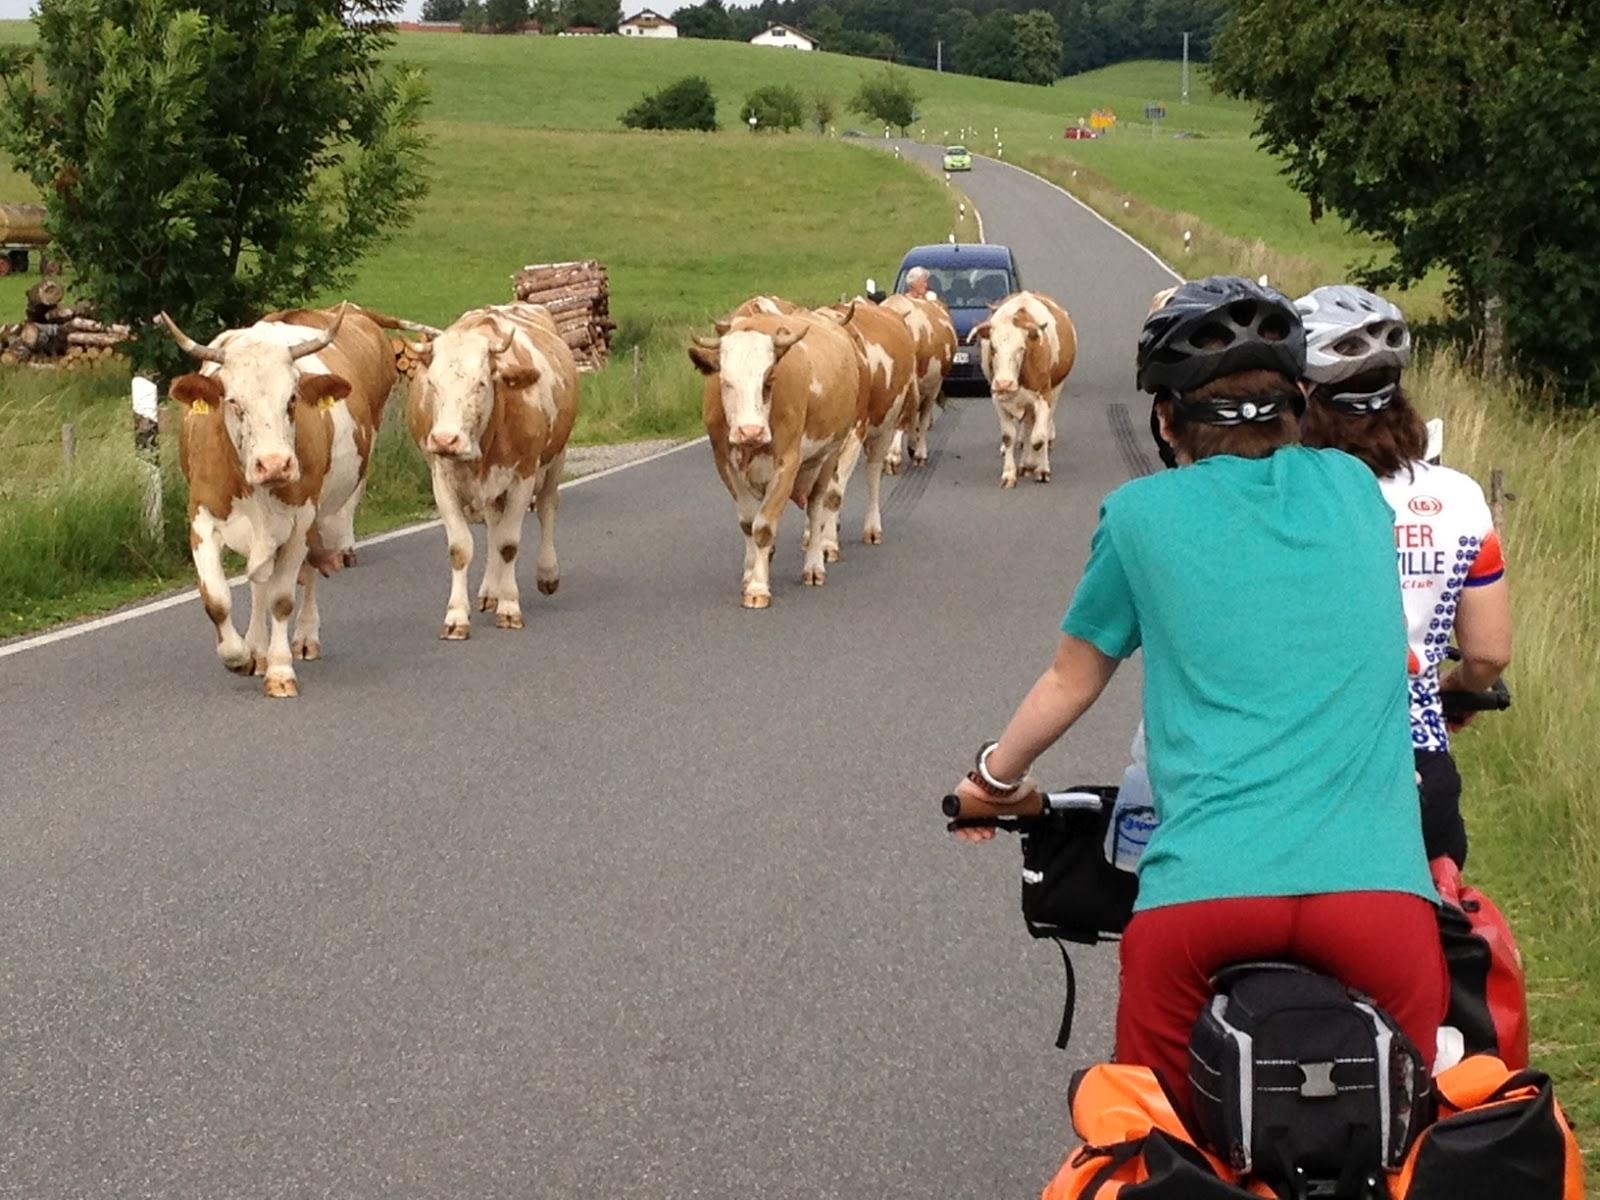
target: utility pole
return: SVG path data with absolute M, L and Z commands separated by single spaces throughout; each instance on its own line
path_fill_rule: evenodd
M 1183 54 L 1181 98 L 1181 102 L 1186 105 L 1189 101 L 1189 47 L 1190 31 L 1183 31 Z
M 942 73 L 942 55 L 943 39 L 937 40 L 936 59 L 936 68 L 937 72 Z

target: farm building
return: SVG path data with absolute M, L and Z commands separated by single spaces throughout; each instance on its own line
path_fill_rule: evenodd
M 669 19 L 648 8 L 620 22 L 618 32 L 623 36 L 666 39 L 679 37 L 677 26 Z
M 804 33 L 785 25 L 774 23 L 751 39 L 751 44 L 761 46 L 772 46 L 809 51 L 816 50 L 816 42 Z

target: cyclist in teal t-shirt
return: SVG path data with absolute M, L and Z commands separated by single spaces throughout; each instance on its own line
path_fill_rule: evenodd
M 1147 318 L 1139 346 L 1140 387 L 1156 395 L 1152 420 L 1165 457 L 1184 469 L 1132 481 L 1106 497 L 1087 565 L 1065 619 L 1058 654 L 961 791 L 974 798 L 1003 799 L 1036 758 L 1093 704 L 1121 660 L 1142 649 L 1149 770 L 1160 822 L 1140 863 L 1139 905 L 1123 941 L 1116 1058 L 1153 1067 L 1183 1108 L 1187 1106 L 1187 1046 L 1216 969 L 1236 961 L 1289 957 L 1368 993 L 1396 1019 L 1430 1062 L 1448 994 L 1412 771 L 1405 663 L 1406 631 L 1393 565 L 1393 515 L 1367 468 L 1344 453 L 1296 446 L 1305 342 L 1299 318 L 1288 299 L 1241 279 L 1215 278 L 1184 285 Z

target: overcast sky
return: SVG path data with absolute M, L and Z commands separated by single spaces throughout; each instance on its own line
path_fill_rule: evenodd
M 623 0 L 622 9 L 625 16 L 634 14 L 642 8 L 650 7 L 665 14 L 696 0 L 656 0 L 652 4 L 644 0 Z M 35 6 L 34 0 L 0 0 L 0 19 L 14 19 L 30 16 Z M 422 0 L 406 0 L 406 16 L 414 18 L 419 14 Z M 751 4 L 755 0 L 731 0 L 732 4 Z

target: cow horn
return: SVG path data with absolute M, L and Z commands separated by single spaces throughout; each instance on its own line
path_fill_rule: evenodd
M 491 357 L 498 356 L 507 352 L 511 347 L 515 337 L 515 328 L 507 331 L 504 339 L 498 346 L 491 344 L 490 351 Z
M 720 320 L 714 323 L 715 332 L 720 336 L 724 336 L 730 332 L 732 328 L 732 323 L 728 320 Z
M 221 348 L 208 346 L 197 343 L 179 328 L 166 312 L 162 311 L 158 316 L 157 320 L 166 326 L 176 343 L 181 349 L 196 359 L 221 364 L 224 359 L 224 352 Z
M 774 347 L 780 355 L 788 350 L 795 344 L 806 336 L 809 327 L 803 327 L 797 332 L 791 330 L 786 326 L 779 329 L 773 336 Z
M 857 304 L 853 299 L 849 303 L 843 314 L 843 319 L 840 324 L 848 325 L 853 319 L 855 315 Z
M 291 350 L 291 359 L 297 360 L 308 355 L 320 352 L 332 343 L 341 326 L 349 305 L 345 300 L 336 311 L 332 326 L 320 337 L 295 345 Z
M 711 351 L 716 351 L 720 349 L 720 337 L 708 337 L 701 335 L 693 335 L 692 340 L 693 344 L 704 350 Z

